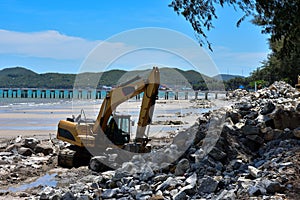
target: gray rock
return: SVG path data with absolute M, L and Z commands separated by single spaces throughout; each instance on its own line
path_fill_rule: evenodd
M 156 175 L 153 179 L 154 182 L 165 181 L 169 176 L 166 174 L 158 174 L 160 175 Z
M 198 174 L 194 173 L 192 175 L 185 180 L 185 185 L 187 186 L 182 187 L 179 191 L 179 193 L 182 193 L 186 195 L 186 194 L 188 195 L 192 195 L 196 193 L 196 189 L 197 175 Z
M 233 169 L 236 170 L 240 168 L 243 163 L 243 161 L 239 159 L 235 159 L 231 161 L 229 165 L 230 167 L 231 165 Z
M 188 159 L 184 158 L 182 159 L 177 163 L 175 171 L 175 175 L 178 176 L 185 174 L 190 168 L 190 163 Z
M 79 198 L 78 196 L 76 200 L 93 200 L 94 198 L 93 199 L 91 195 L 81 194 L 80 194 Z
M 257 135 L 247 135 L 246 138 L 258 144 L 263 144 L 264 143 L 264 139 Z
M 197 175 L 195 172 L 185 180 L 185 184 L 186 183 L 194 187 L 195 186 L 196 186 L 197 179 Z
M 256 117 L 257 119 L 258 113 L 259 112 L 253 111 L 252 111 L 243 118 L 248 119 L 254 120 Z
M 299 112 L 300 112 L 300 103 L 298 103 L 296 107 L 296 111 Z
M 151 191 L 146 191 L 142 192 L 137 192 L 136 197 L 135 195 L 136 199 L 149 199 L 149 196 L 150 198 L 153 194 L 153 192 Z
M 128 173 L 129 174 L 133 175 L 134 174 L 138 173 L 140 168 L 137 166 L 138 165 L 134 163 L 129 161 L 130 162 L 126 162 L 122 164 L 122 168 L 119 170 L 121 170 Z
M 105 164 L 104 165 L 106 157 L 104 156 L 95 156 L 90 159 L 89 167 L 92 171 L 101 172 L 109 169 L 108 168 Z
M 6 157 L 12 156 L 14 154 L 11 152 L 0 152 L 0 156 L 1 158 Z
M 180 149 L 178 150 L 183 150 L 190 146 L 192 144 L 196 134 L 198 131 L 198 125 L 193 125 L 185 131 L 179 132 L 173 139 L 173 144 L 178 145 L 176 146 Z
M 242 130 L 245 135 L 259 135 L 259 127 L 250 125 L 246 125 L 242 127 Z
M 146 163 L 142 168 L 141 172 L 142 172 L 140 175 L 140 180 L 148 180 L 149 178 L 154 176 L 154 173 L 150 166 L 149 167 Z
M 260 177 L 260 175 L 261 171 L 256 168 L 252 166 L 248 166 L 248 168 L 249 172 L 252 177 L 256 178 Z
M 228 134 L 233 134 L 237 131 L 236 130 L 233 125 L 228 124 L 224 124 L 222 132 Z
M 21 146 L 18 150 L 18 152 L 20 155 L 27 156 L 31 156 L 33 152 L 30 148 L 22 147 Z
M 218 148 L 217 147 L 213 147 L 213 149 L 209 152 L 208 156 L 209 155 L 214 158 L 214 159 L 219 161 L 220 160 L 224 160 L 222 159 L 226 158 L 227 154 Z
M 107 189 L 103 191 L 105 192 L 102 192 L 101 197 L 105 199 L 112 198 L 116 196 L 119 191 L 119 188 L 115 188 L 113 189 Z
M 252 108 L 255 107 L 249 102 L 240 102 L 235 105 L 239 110 L 244 111 L 248 111 Z
M 269 141 L 273 140 L 275 136 L 274 131 L 271 127 L 267 127 L 262 129 L 261 130 L 261 131 L 263 135 L 263 139 L 267 141 Z
M 211 177 L 210 176 L 206 176 L 200 180 L 200 185 L 198 189 L 198 192 L 201 193 L 211 193 L 215 192 L 218 186 L 218 181 L 217 181 Z
M 300 127 L 298 127 L 294 129 L 293 132 L 293 133 L 295 137 L 300 139 Z M 300 104 L 299 103 L 299 105 L 300 105 Z
M 294 129 L 298 127 L 299 127 L 300 115 L 300 113 L 296 112 L 292 109 L 288 107 L 280 107 L 276 109 L 276 111 L 271 114 L 271 118 L 273 118 L 275 128 L 282 130 L 286 128 Z
M 117 171 L 109 170 L 111 171 L 106 171 L 101 173 L 103 179 L 105 180 L 109 180 L 113 178 L 115 176 L 116 172 Z
M 19 143 L 17 144 L 12 144 L 6 147 L 5 151 L 8 152 L 12 152 L 17 153 L 19 148 L 21 147 L 21 144 Z
M 178 193 L 174 196 L 173 195 L 173 200 L 184 200 L 188 199 L 185 192 L 183 191 Z
M 250 186 L 248 190 L 249 195 L 252 196 L 257 196 L 262 194 L 266 194 L 266 190 L 263 186 L 259 185 L 253 185 L 255 186 Z
M 18 197 L 24 197 L 22 198 L 27 197 L 31 196 L 27 193 L 22 191 L 21 192 L 17 192 L 16 195 L 20 196 Z
M 48 186 L 44 188 L 41 195 L 40 196 L 40 200 L 46 200 L 51 199 L 51 197 L 55 192 L 56 191 L 52 188 Z
M 267 115 L 259 115 L 256 119 L 257 123 L 263 123 L 266 127 L 270 127 L 275 128 L 274 121 L 272 118 Z
M 284 192 L 285 189 L 286 188 L 279 183 L 280 182 L 267 180 L 265 181 L 264 182 L 267 192 L 271 194 L 280 193 Z
M 160 190 L 163 191 L 168 188 L 172 186 L 173 187 L 175 187 L 178 183 L 177 179 L 176 179 L 172 177 L 168 177 L 164 182 L 157 186 L 156 191 Z
M 50 145 L 44 144 L 37 144 L 35 148 L 34 149 L 35 153 L 43 153 L 44 155 L 48 155 L 52 153 L 53 153 L 53 149 Z
M 265 160 L 262 160 L 255 162 L 254 165 L 256 168 L 260 167 L 262 165 L 267 161 Z
M 227 116 L 230 117 L 233 123 L 235 124 L 239 122 L 240 120 L 241 119 L 242 119 L 241 113 L 240 115 L 239 113 L 235 111 L 231 111 L 233 112 L 229 112 L 231 113 Z
M 158 196 L 162 196 L 163 194 L 164 193 L 160 190 L 156 191 L 155 195 Z
M 225 190 L 227 189 L 223 190 L 217 197 L 216 200 L 235 200 L 236 198 L 235 189 L 229 190 Z
M 176 188 L 173 189 L 168 192 L 170 192 L 170 196 L 173 197 L 178 194 L 179 190 Z
M 256 126 L 257 124 L 258 123 L 254 120 L 249 119 L 245 119 L 245 125 Z
M 84 190 L 88 188 L 86 184 L 81 182 L 77 182 L 77 183 L 70 184 L 69 188 L 70 190 L 71 191 L 76 194 L 76 193 L 80 193 L 84 191 Z
M 22 140 L 22 135 L 20 135 L 16 137 L 14 141 L 16 143 L 20 143 Z
M 61 200 L 76 200 L 76 198 L 72 192 L 69 191 L 65 193 L 61 198 Z
M 62 193 L 64 193 L 60 190 L 56 191 L 56 193 L 49 198 L 52 200 L 61 200 L 62 198 Z
M 113 180 L 109 180 L 105 182 L 106 187 L 104 188 L 110 188 L 110 189 L 118 187 L 117 186 L 117 182 Z
M 150 185 L 146 183 L 144 183 L 140 185 L 140 190 L 145 191 L 147 191 L 151 189 Z
M 33 150 L 34 150 L 34 149 L 39 142 L 40 144 L 40 141 L 35 138 L 25 138 L 24 142 L 24 146 L 29 148 Z
M 270 113 L 274 111 L 276 107 L 275 106 L 270 100 L 262 109 L 260 113 L 260 114 L 265 115 Z

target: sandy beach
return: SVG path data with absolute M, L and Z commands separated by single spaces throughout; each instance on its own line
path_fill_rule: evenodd
M 77 100 L 75 101 L 68 101 L 41 103 L 34 104 L 25 102 L 1 106 L 0 115 L 0 138 L 13 138 L 19 135 L 26 136 L 40 136 L 49 137 L 49 135 L 55 136 L 59 120 L 65 119 L 73 115 L 78 116 L 83 108 L 84 113 L 83 117 L 91 119 L 95 119 L 99 111 L 102 101 L 88 100 Z M 156 125 L 150 125 L 149 135 L 150 137 L 159 138 L 168 138 L 169 136 L 194 124 L 200 113 L 206 112 L 208 109 L 194 107 L 196 103 L 189 100 L 158 100 L 155 106 L 152 123 Z M 132 100 L 121 104 L 117 109 L 117 113 L 124 114 L 130 114 L 135 126 L 132 127 L 132 136 L 134 136 L 138 119 L 139 110 L 141 105 L 141 101 Z M 175 125 L 166 125 L 163 121 L 174 122 L 182 121 L 182 123 Z

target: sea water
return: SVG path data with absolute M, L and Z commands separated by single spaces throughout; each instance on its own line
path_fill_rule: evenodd
M 0 133 L 5 133 L 17 135 L 21 135 L 25 132 L 30 133 L 30 131 L 37 133 L 56 133 L 58 121 L 74 115 L 76 117 L 83 111 L 82 118 L 96 119 L 100 109 L 103 100 L 73 99 L 56 99 L 16 98 L 0 98 Z M 180 106 L 181 99 L 177 101 L 171 100 L 177 106 L 169 108 L 165 105 L 165 110 L 163 105 L 155 105 L 153 121 L 161 120 L 184 120 L 183 118 L 177 117 L 178 115 L 182 116 L 192 114 L 199 114 L 208 111 L 208 109 L 197 109 L 189 107 L 184 107 Z M 139 114 L 141 100 L 137 100 L 134 98 L 129 100 L 129 103 L 124 102 L 117 110 L 119 114 L 128 114 L 132 116 L 132 120 L 135 122 L 135 127 L 132 128 L 132 132 L 135 132 Z M 174 131 L 179 127 L 171 126 L 159 127 L 159 129 L 152 124 L 151 130 L 155 132 L 160 131 Z M 132 102 L 136 102 L 137 107 L 127 106 Z M 170 101 L 166 100 L 167 104 Z
M 1 98 L 0 101 L 0 130 L 2 137 L 6 132 L 9 134 L 15 133 L 21 136 L 23 131 L 31 132 L 31 130 L 37 133 L 40 131 L 47 131 L 52 132 L 56 130 L 56 125 L 63 115 L 72 112 L 72 102 L 70 101 L 54 99 L 33 99 Z

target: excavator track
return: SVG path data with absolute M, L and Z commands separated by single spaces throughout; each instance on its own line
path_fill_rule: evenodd
M 91 157 L 90 153 L 84 148 L 80 148 L 75 146 L 69 146 L 71 147 L 59 151 L 58 158 L 58 165 L 62 167 L 72 168 L 73 167 L 86 166 L 89 164 Z

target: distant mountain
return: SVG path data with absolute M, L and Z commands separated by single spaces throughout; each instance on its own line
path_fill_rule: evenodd
M 10 76 L 10 77 L 27 76 L 34 76 L 38 74 L 28 69 L 21 67 L 14 67 L 12 68 L 7 68 L 0 70 L 0 77 Z
M 243 76 L 237 75 L 223 74 L 218 74 L 218 75 L 211 77 L 214 79 L 221 81 L 221 80 L 226 81 L 231 80 L 229 79 L 240 78 L 246 78 Z
M 7 68 L 0 71 L 0 88 L 40 88 L 63 89 L 70 89 L 74 87 L 87 88 L 100 88 L 104 86 L 116 86 L 121 84 L 130 80 L 138 75 L 145 79 L 148 75 L 149 70 L 136 70 L 132 71 L 118 70 L 112 70 L 104 72 L 88 72 L 77 74 L 48 73 L 39 74 L 25 68 L 19 67 L 15 67 L 13 68 Z M 189 70 L 185 71 L 177 68 L 160 68 L 160 74 L 161 84 L 165 85 L 173 89 L 186 89 L 207 90 L 207 84 L 213 84 L 214 88 L 218 87 L 218 81 L 212 78 L 199 73 L 193 70 Z

